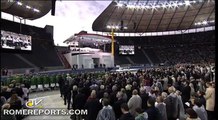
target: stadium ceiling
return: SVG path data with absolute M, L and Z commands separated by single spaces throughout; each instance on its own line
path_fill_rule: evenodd
M 37 19 L 45 15 L 51 10 L 52 6 L 52 1 L 50 0 L 41 0 L 43 1 L 37 0 L 38 1 L 30 0 L 1 0 L 1 12 L 3 12 L 16 16 L 20 17 L 24 19 L 27 19 L 32 20 Z
M 186 1 L 179 0 L 181 1 L 153 0 L 124 0 L 122 1 L 113 1 L 97 18 L 94 22 L 92 26 L 93 31 L 110 32 L 112 28 L 117 32 L 128 33 L 154 32 L 174 31 L 179 30 L 184 30 L 196 28 L 200 28 L 204 26 L 215 26 L 215 2 L 212 0 L 204 0 L 192 1 L 184 0 Z

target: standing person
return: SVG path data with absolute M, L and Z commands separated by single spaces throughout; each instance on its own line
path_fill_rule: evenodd
M 74 105 L 75 99 L 75 97 L 78 93 L 78 89 L 77 85 L 74 85 L 72 89 L 72 94 L 68 101 L 69 103 L 68 104 L 68 108 L 70 108 L 70 106 L 69 106 L 71 102 L 73 103 L 72 106 L 73 109 L 75 109 L 75 103 Z M 72 101 L 71 99 L 72 97 Z
M 206 103 L 206 108 L 208 116 L 208 120 L 213 120 L 214 119 L 214 115 L 212 114 L 214 114 L 215 102 L 215 89 L 212 85 L 212 83 L 207 82 L 206 85 L 207 87 L 205 95 Z
M 29 89 L 24 86 L 26 85 L 22 84 L 21 83 L 21 87 L 24 93 L 22 97 L 24 101 L 25 104 L 28 100 L 29 98 Z
M 70 74 L 67 74 L 66 79 L 69 83 L 70 86 L 72 87 L 74 83 L 74 81 L 72 77 L 71 78 Z
M 59 75 L 58 76 L 58 80 L 59 88 L 61 96 L 60 96 L 61 98 L 64 94 L 64 81 L 63 76 Z
M 197 114 L 200 119 L 203 120 L 208 120 L 207 115 L 207 113 L 204 106 L 201 102 L 199 98 L 195 98 L 194 100 L 194 104 L 193 109 Z
M 158 108 L 159 111 L 161 115 L 162 120 L 167 120 L 166 106 L 166 104 L 165 104 L 163 99 L 162 96 L 158 96 L 156 99 L 156 103 L 155 107 Z
M 146 88 L 145 90 L 142 86 L 140 89 L 140 96 L 142 100 L 142 107 L 140 107 L 144 110 L 147 109 L 147 101 L 149 97 L 148 93 L 146 93 Z
M 185 111 L 182 100 L 181 96 L 181 92 L 178 90 L 177 89 L 176 93 L 175 93 L 178 99 L 179 109 L 179 120 L 185 120 Z
M 73 107 L 74 110 L 77 109 L 81 110 L 84 109 L 84 106 L 86 102 L 86 97 L 84 93 L 83 94 L 81 87 L 78 91 L 78 94 L 76 95 L 75 96 L 73 103 L 75 107 L 76 108 Z M 79 120 L 83 118 L 83 116 L 78 115 Z M 75 119 L 76 119 L 76 115 L 72 115 L 74 116 L 70 116 L 73 117 Z
M 137 116 L 136 115 L 135 120 L 147 120 L 148 118 L 148 116 L 146 112 L 144 112 L 144 110 L 140 108 L 136 108 L 136 111 L 135 109 Z
M 2 108 L 1 111 L 1 120 L 17 120 L 15 116 L 16 115 L 4 115 L 3 112 L 4 114 L 3 110 L 7 109 L 8 110 L 12 109 L 10 107 L 12 106 L 8 103 L 4 103 L 6 104 L 2 104 L 4 105 L 0 108 Z
M 188 107 L 184 104 L 187 102 L 189 102 L 191 95 L 191 87 L 189 86 L 189 82 L 188 81 L 184 81 L 183 83 L 183 87 L 181 89 L 182 95 L 181 95 L 183 103 L 185 108 L 186 108 Z
M 84 108 L 88 110 L 88 114 L 85 119 L 86 120 L 96 120 L 98 113 L 101 108 L 101 103 L 100 105 L 99 99 L 96 98 L 96 92 L 94 89 L 91 93 L 91 94 L 88 99 L 84 107 Z
M 148 120 L 160 120 L 161 118 L 160 119 L 161 115 L 160 112 L 155 106 L 155 98 L 151 97 L 150 96 L 147 102 L 148 109 L 145 110 L 145 111 L 148 115 Z
M 132 93 L 132 97 L 129 99 L 128 104 L 129 109 L 131 114 L 134 116 L 136 116 L 135 109 L 137 108 L 141 108 L 142 104 L 141 106 L 142 102 L 142 100 L 140 96 L 139 97 L 138 92 L 135 88 Z
M 18 95 L 17 93 L 13 92 L 11 97 L 7 100 L 10 105 L 10 109 L 17 110 L 23 109 L 22 108 L 22 100 Z M 22 120 L 22 115 L 15 115 L 16 119 L 18 120 Z
M 134 116 L 131 115 L 129 111 L 128 105 L 125 103 L 124 102 L 121 106 L 121 110 L 123 114 L 121 116 L 119 119 L 120 120 L 135 120 Z
M 69 81 L 67 80 L 65 80 L 63 88 L 64 98 L 64 105 L 66 105 L 68 101 L 69 104 L 69 100 L 71 97 L 71 89 L 72 89 L 69 84 Z M 68 106 L 69 106 L 69 105 L 68 104 Z
M 199 91 L 197 93 L 197 97 L 199 98 L 201 102 L 204 106 L 205 108 L 206 106 L 206 100 L 204 96 L 205 94 L 205 92 Z
M 191 108 L 189 108 L 186 110 L 187 116 L 186 120 L 201 120 L 198 116 L 196 112 Z
M 120 108 L 123 103 L 125 103 L 125 100 L 123 98 L 123 93 L 120 91 L 119 91 L 116 96 L 118 100 L 114 103 L 113 107 L 115 114 L 116 118 L 120 118 L 120 117 L 122 114 L 122 112 Z
M 116 120 L 115 115 L 113 109 L 109 104 L 109 100 L 107 99 L 103 99 L 102 106 L 103 104 L 103 107 L 99 112 L 97 116 L 97 119 L 95 120 Z
M 178 113 L 179 113 L 178 109 L 179 111 L 178 105 L 179 107 L 179 104 L 177 96 L 174 94 L 175 90 L 173 89 L 176 89 L 172 86 L 168 88 L 169 95 L 167 97 L 164 102 L 165 102 L 166 106 L 166 108 L 168 120 L 175 120 L 179 117 Z

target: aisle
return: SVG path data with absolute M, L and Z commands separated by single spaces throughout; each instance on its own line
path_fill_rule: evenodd
M 64 105 L 64 103 L 63 98 L 60 97 L 59 90 L 55 91 L 49 91 L 36 93 L 32 93 L 30 96 L 30 98 L 38 98 L 43 100 L 41 105 L 44 107 L 42 108 L 63 108 L 67 110 L 67 106 Z M 50 116 L 52 115 L 48 116 L 45 115 L 41 116 L 28 116 L 23 119 L 24 120 L 71 120 L 69 115 L 61 116 Z

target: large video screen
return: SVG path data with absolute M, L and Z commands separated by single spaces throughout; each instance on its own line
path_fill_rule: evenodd
M 32 41 L 31 36 L 27 35 L 20 34 L 12 32 L 1 30 L 1 48 L 4 49 L 18 50 L 22 50 L 31 51 L 32 49 Z
M 135 53 L 134 46 L 132 45 L 120 45 L 119 48 L 119 54 L 122 55 L 134 55 Z

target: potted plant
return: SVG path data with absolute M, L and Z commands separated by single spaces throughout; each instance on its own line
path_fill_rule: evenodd
M 56 85 L 56 75 L 52 75 L 51 78 L 51 85 L 50 85 L 53 89 Z
M 33 76 L 30 80 L 30 85 L 31 83 L 30 89 L 35 90 L 38 86 L 37 87 L 38 83 L 38 80 L 36 76 Z
M 50 86 L 49 87 L 50 81 L 50 76 L 49 78 L 47 74 L 46 76 L 43 76 L 44 82 L 44 88 L 48 89 Z
M 45 90 L 43 88 L 44 81 L 43 83 L 44 80 L 42 75 L 41 74 L 38 78 L 38 90 L 43 90 L 41 91 Z

